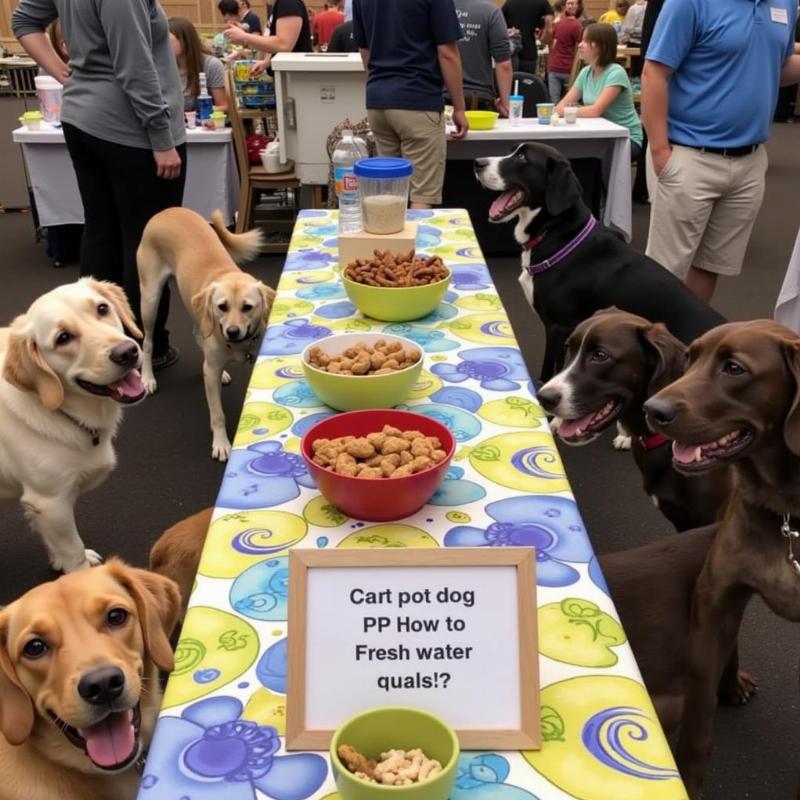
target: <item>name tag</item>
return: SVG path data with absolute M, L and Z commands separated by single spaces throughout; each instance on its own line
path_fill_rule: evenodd
M 788 14 L 786 9 L 772 6 L 770 8 L 770 14 L 772 22 L 788 25 Z

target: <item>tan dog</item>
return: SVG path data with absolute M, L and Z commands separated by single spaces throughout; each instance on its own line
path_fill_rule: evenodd
M 261 233 L 255 230 L 237 236 L 228 232 L 219 211 L 213 214 L 213 231 L 198 213 L 184 208 L 170 208 L 154 216 L 146 226 L 137 256 L 141 290 L 141 313 L 145 330 L 143 380 L 148 394 L 156 391 L 157 383 L 152 370 L 153 328 L 158 304 L 164 284 L 174 276 L 186 308 L 193 317 L 204 357 L 203 374 L 212 434 L 212 458 L 226 462 L 231 450 L 221 401 L 220 384 L 230 382 L 230 377 L 224 369 L 228 362 L 254 361 L 275 294 L 272 289 L 237 267 L 232 257 L 243 262 L 252 259 L 261 249 Z
M 157 669 L 172 671 L 173 657 L 168 638 L 179 614 L 178 590 L 170 580 L 113 560 L 104 566 L 74 573 L 34 588 L 0 612 L 0 798 L 7 800 L 133 800 L 140 779 L 133 766 L 148 745 L 161 701 Z
M 117 461 L 112 441 L 121 418 L 121 405 L 135 403 L 146 395 L 138 370 L 142 355 L 138 344 L 125 333 L 123 325 L 134 335 L 140 335 L 124 292 L 116 285 L 87 278 L 55 289 L 37 299 L 7 330 L 4 353 L 0 355 L 0 498 L 19 499 L 33 528 L 42 536 L 54 569 L 68 571 L 100 563 L 100 555 L 85 548 L 77 529 L 73 506 L 79 495 L 102 483 Z

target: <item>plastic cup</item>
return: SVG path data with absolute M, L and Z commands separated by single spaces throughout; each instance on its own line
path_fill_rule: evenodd
M 56 125 L 60 123 L 60 112 L 63 94 L 63 87 L 56 79 L 49 76 L 36 76 L 34 80 L 35 84 L 36 92 L 43 117 L 46 122 Z
M 214 125 L 215 129 L 220 129 L 224 128 L 225 124 L 225 113 L 220 111 L 216 111 L 212 113 L 210 118 Z
M 512 126 L 520 125 L 523 115 L 524 97 L 520 95 L 510 95 L 509 100 L 509 118 Z
M 553 103 L 538 103 L 536 107 L 537 109 L 537 117 L 539 125 L 549 125 L 555 106 Z
M 413 168 L 411 163 L 403 158 L 364 158 L 355 163 L 354 172 L 358 179 L 362 218 L 364 228 L 367 232 L 380 235 L 396 233 L 403 230 L 408 202 L 409 183 Z
M 578 114 L 578 105 L 568 105 L 564 110 L 564 117 L 566 124 L 574 124 L 577 122 Z
M 25 126 L 28 131 L 39 131 L 43 117 L 42 113 L 38 111 L 32 111 L 30 112 L 26 112 L 21 116 L 19 117 L 19 121 Z
M 195 129 L 197 124 L 196 111 L 189 111 L 185 112 L 185 116 L 186 124 L 187 128 L 191 129 Z

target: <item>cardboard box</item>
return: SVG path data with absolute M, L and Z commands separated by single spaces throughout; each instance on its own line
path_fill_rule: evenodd
M 376 249 L 381 251 L 388 250 L 393 253 L 406 253 L 415 249 L 418 222 L 406 220 L 403 231 L 393 234 L 372 234 L 365 232 L 340 234 L 338 238 L 340 263 L 342 267 L 359 258 L 372 258 Z

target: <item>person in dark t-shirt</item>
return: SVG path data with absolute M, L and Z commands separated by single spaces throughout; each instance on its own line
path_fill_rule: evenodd
M 223 19 L 227 25 L 235 25 L 242 28 L 246 32 L 261 34 L 262 30 L 261 22 L 258 16 L 250 10 L 249 3 L 245 0 L 219 0 L 218 9 Z
M 520 31 L 522 42 L 522 48 L 518 56 L 518 70 L 535 74 L 537 66 L 537 48 L 535 35 L 536 29 L 541 29 L 540 41 L 545 45 L 551 45 L 553 36 L 553 26 L 554 12 L 548 0 L 507 0 L 502 9 L 508 28 L 516 28 Z
M 358 52 L 358 48 L 355 42 L 353 28 L 353 21 L 350 20 L 337 27 L 333 32 L 328 47 L 327 52 L 335 53 Z

